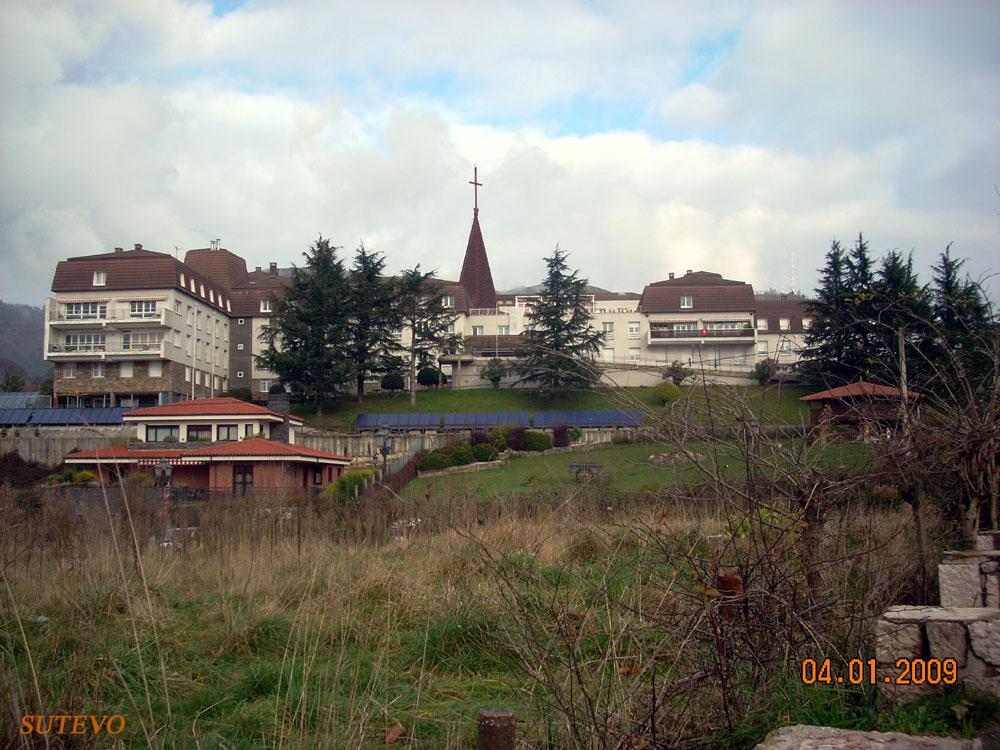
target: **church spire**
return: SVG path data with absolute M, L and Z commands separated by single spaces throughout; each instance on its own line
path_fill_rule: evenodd
M 466 291 L 470 308 L 496 308 L 496 293 L 478 217 L 478 187 L 483 186 L 478 180 L 478 169 L 474 166 L 474 180 L 469 182 L 474 186 L 474 207 L 473 220 L 459 281 Z

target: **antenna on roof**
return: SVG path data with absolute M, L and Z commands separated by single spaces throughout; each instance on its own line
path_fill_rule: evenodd
M 174 245 L 175 254 L 175 258 L 178 259 L 179 259 L 179 247 L 176 245 Z
M 795 253 L 794 248 L 791 252 L 789 291 L 791 293 L 795 293 L 796 289 L 796 276 L 795 257 Z

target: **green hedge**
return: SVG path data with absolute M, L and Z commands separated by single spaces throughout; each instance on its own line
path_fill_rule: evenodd
M 553 442 L 550 436 L 546 433 L 535 431 L 525 431 L 524 438 L 525 449 L 529 451 L 542 451 L 547 450 L 553 447 Z

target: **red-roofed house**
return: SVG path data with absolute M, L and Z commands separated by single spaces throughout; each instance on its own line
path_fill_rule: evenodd
M 801 397 L 800 401 L 808 403 L 810 407 L 810 419 L 812 423 L 865 424 L 877 422 L 888 424 L 895 423 L 900 417 L 902 394 L 898 388 L 862 381 Z M 910 393 L 909 397 L 915 399 L 922 398 L 919 394 Z
M 247 494 L 254 489 L 320 490 L 337 480 L 342 470 L 351 463 L 350 458 L 294 444 L 294 425 L 302 425 L 296 417 L 288 418 L 288 443 L 268 437 L 283 437 L 286 417 L 265 407 L 230 398 L 194 400 L 134 410 L 125 414 L 123 420 L 136 424 L 141 442 L 70 454 L 64 457 L 65 464 L 95 467 L 100 483 L 110 483 L 135 471 L 152 474 L 156 466 L 165 462 L 172 467 L 172 486 Z

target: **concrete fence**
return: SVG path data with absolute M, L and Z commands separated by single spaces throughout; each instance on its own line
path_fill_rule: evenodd
M 14 452 L 27 461 L 34 461 L 45 465 L 56 466 L 62 463 L 63 456 L 75 450 L 93 450 L 128 441 L 136 435 L 135 427 L 110 426 L 88 427 L 47 427 L 37 428 L 29 427 L 11 427 L 0 429 L 0 454 Z

